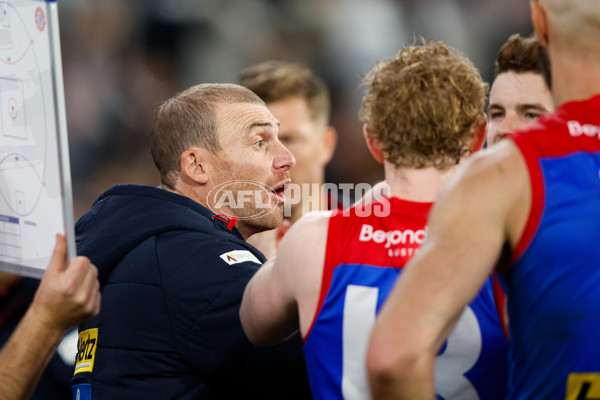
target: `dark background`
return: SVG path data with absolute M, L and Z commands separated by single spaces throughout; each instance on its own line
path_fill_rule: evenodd
M 379 59 L 391 57 L 404 44 L 409 44 L 418 36 L 446 41 L 469 56 L 488 82 L 491 77 L 495 53 L 511 33 L 531 33 L 528 1 L 522 0 L 121 0 L 59 0 L 59 7 L 75 216 L 77 220 L 101 192 L 116 183 L 158 184 L 158 175 L 149 154 L 148 138 L 157 105 L 184 88 L 203 82 L 234 82 L 239 71 L 250 64 L 270 59 L 303 61 L 315 70 L 331 88 L 333 103 L 332 124 L 338 129 L 339 143 L 334 159 L 327 169 L 327 181 L 335 183 L 372 183 L 383 177 L 382 170 L 371 158 L 364 145 L 357 115 L 362 94 L 361 78 Z

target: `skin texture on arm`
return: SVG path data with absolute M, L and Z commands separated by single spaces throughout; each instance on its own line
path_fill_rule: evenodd
M 329 212 L 314 212 L 304 216 L 292 226 L 282 240 L 276 257 L 261 267 L 248 284 L 245 290 L 240 310 L 240 316 L 243 328 L 250 341 L 259 346 L 273 345 L 282 341 L 300 329 L 303 334 L 308 329 L 317 306 L 323 262 L 325 254 Z
M 513 142 L 507 141 L 473 158 L 463 165 L 441 195 L 430 216 L 428 239 L 405 269 L 378 317 L 371 338 L 367 359 L 371 389 L 375 399 L 435 399 L 433 371 L 435 358 L 443 342 L 451 332 L 464 307 L 474 298 L 496 265 L 505 243 L 514 244 L 523 228 L 529 210 L 531 197 L 525 163 Z
M 284 218 L 281 224 L 275 229 L 270 230 L 257 233 L 251 236 L 247 240 L 247 242 L 257 249 L 269 260 L 275 257 L 280 242 L 291 226 L 290 220 Z
M 63 236 L 57 234 L 57 243 L 52 257 L 31 305 L 9 340 L 0 353 L 0 399 L 5 400 L 19 400 L 29 398 L 63 334 L 69 327 L 79 324 L 98 314 L 100 307 L 100 294 L 96 268 L 86 257 L 78 257 L 66 268 L 66 242 Z

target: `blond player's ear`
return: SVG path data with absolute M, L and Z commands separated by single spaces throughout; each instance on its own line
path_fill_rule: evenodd
M 380 163 L 384 162 L 383 152 L 381 148 L 381 144 L 370 137 L 368 133 L 368 128 L 367 124 L 363 124 L 363 136 L 365 139 L 368 148 L 375 160 Z
M 288 231 L 291 226 L 291 222 L 288 219 L 284 218 L 282 222 L 276 231 L 276 236 L 275 238 L 276 246 L 278 249 L 280 243 L 284 236 Z
M 537 36 L 540 43 L 544 46 L 548 46 L 548 22 L 547 15 L 546 11 L 543 6 L 539 1 L 535 0 L 531 0 L 530 5 L 531 19 Z
M 487 131 L 487 118 L 483 118 L 476 123 L 473 128 L 475 132 L 472 137 L 469 146 L 469 155 L 482 149 L 485 142 Z

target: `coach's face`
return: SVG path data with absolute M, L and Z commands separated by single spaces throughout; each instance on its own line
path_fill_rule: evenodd
M 283 216 L 283 205 L 286 200 L 282 190 L 290 183 L 289 171 L 295 164 L 294 156 L 278 140 L 278 122 L 264 105 L 251 103 L 220 103 L 216 109 L 221 149 L 217 155 L 216 166 L 213 170 L 213 188 L 208 203 L 215 212 L 238 217 L 237 227 L 245 237 L 258 232 L 275 228 L 281 223 Z

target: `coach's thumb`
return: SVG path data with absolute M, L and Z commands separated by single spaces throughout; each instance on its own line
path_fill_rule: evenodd
M 47 267 L 47 271 L 61 272 L 65 270 L 67 265 L 67 248 L 65 236 L 61 234 L 56 234 L 56 242 L 52 256 L 50 261 Z

